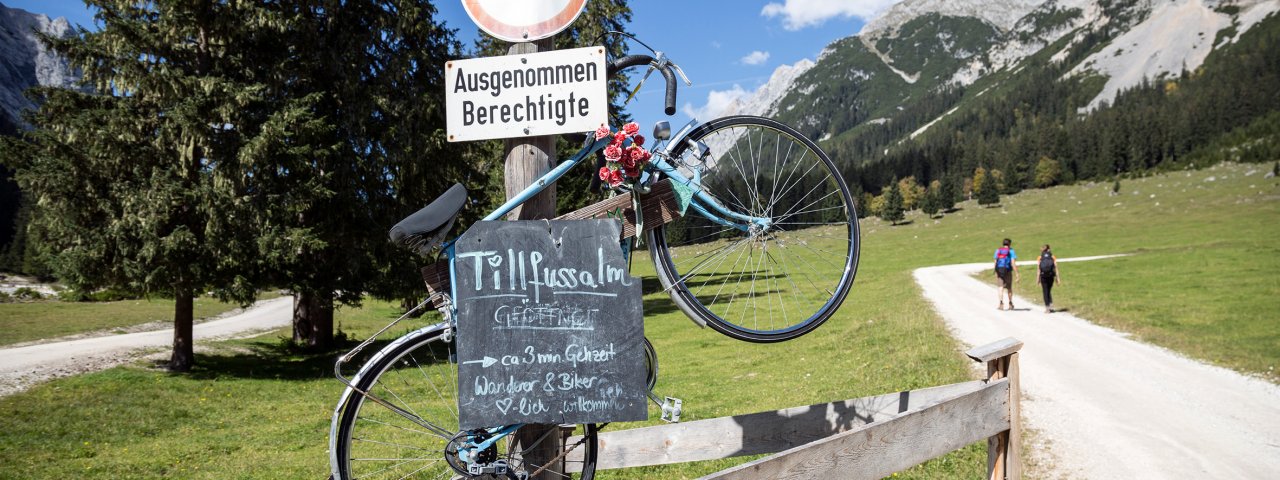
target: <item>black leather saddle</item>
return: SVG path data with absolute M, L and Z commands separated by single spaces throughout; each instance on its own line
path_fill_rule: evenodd
M 458 214 L 466 203 L 467 192 L 461 184 L 456 183 L 425 207 L 403 219 L 390 229 L 389 236 L 392 241 L 425 256 L 440 244 L 451 228 Z

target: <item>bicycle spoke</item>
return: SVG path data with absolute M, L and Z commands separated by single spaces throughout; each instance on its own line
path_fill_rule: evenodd
M 718 210 L 706 210 L 707 219 L 683 218 L 654 230 L 653 259 L 665 283 L 677 282 L 686 288 L 670 290 L 689 314 L 733 338 L 765 342 L 780 341 L 802 335 L 828 319 L 850 290 L 857 257 L 857 224 L 849 194 L 835 166 L 815 144 L 788 127 L 760 117 L 740 116 L 714 120 L 694 129 L 688 138 L 718 146 L 716 168 L 702 178 L 701 189 L 730 213 L 768 220 L 741 230 L 706 228 L 725 213 Z

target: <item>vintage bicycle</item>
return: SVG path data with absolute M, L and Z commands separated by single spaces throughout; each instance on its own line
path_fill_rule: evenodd
M 665 182 L 683 193 L 684 215 L 619 241 L 624 253 L 630 255 L 642 234 L 662 288 L 692 321 L 739 340 L 777 343 L 809 333 L 831 317 L 850 291 L 857 270 L 860 240 L 855 206 L 835 164 L 813 141 L 777 121 L 755 116 L 730 116 L 699 124 L 694 120 L 673 135 L 666 121 L 654 126 L 651 162 L 641 181 L 632 186 L 639 194 Z M 527 463 L 525 452 L 551 440 L 551 430 L 541 438 L 514 441 L 524 424 L 469 430 L 459 430 L 456 342 L 457 322 L 456 292 L 446 287 L 343 356 L 335 363 L 335 375 L 347 385 L 333 414 L 329 444 L 333 478 L 466 478 L 484 476 L 524 478 L 540 475 L 549 465 Z M 443 241 L 466 201 L 466 188 L 456 184 L 428 206 L 401 221 L 391 231 L 392 240 L 426 256 L 439 247 L 453 276 L 455 240 Z M 602 425 L 579 425 L 559 458 L 565 477 L 591 479 L 596 467 L 597 435 Z M 483 219 L 496 221 L 608 145 L 610 139 L 588 137 L 582 149 Z M 680 68 L 664 54 L 636 40 L 653 54 L 624 56 L 609 63 L 609 75 L 642 65 L 663 75 L 666 84 L 665 113 L 674 114 L 677 76 L 689 84 Z M 443 321 L 405 334 L 375 352 L 351 378 L 343 376 L 343 367 L 399 321 L 430 306 L 442 312 Z M 678 406 L 653 394 L 657 376 L 657 355 L 645 340 L 649 398 L 664 408 L 664 415 L 678 417 Z

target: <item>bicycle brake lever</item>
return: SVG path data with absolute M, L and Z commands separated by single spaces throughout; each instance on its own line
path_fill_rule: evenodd
M 678 74 L 687 86 L 692 86 L 691 82 L 683 71 L 678 65 L 673 62 L 669 62 L 670 67 L 672 67 Z

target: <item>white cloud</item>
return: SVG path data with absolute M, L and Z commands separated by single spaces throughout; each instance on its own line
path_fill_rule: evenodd
M 700 107 L 696 107 L 690 103 L 685 103 L 681 109 L 687 116 L 705 121 L 720 116 L 723 111 L 729 106 L 736 101 L 748 96 L 752 93 L 745 90 L 739 85 L 735 84 L 731 89 L 718 91 L 714 90 L 709 93 L 705 104 Z
M 770 52 L 754 51 L 749 54 L 741 58 L 740 62 L 746 65 L 760 65 L 766 62 L 770 56 Z
M 843 18 L 858 17 L 864 19 L 868 19 L 900 0 L 784 0 L 785 3 L 767 3 L 762 10 L 761 15 L 769 18 L 782 17 L 784 26 L 787 30 L 798 30 L 808 27 L 820 25 L 828 20 L 838 17 Z

